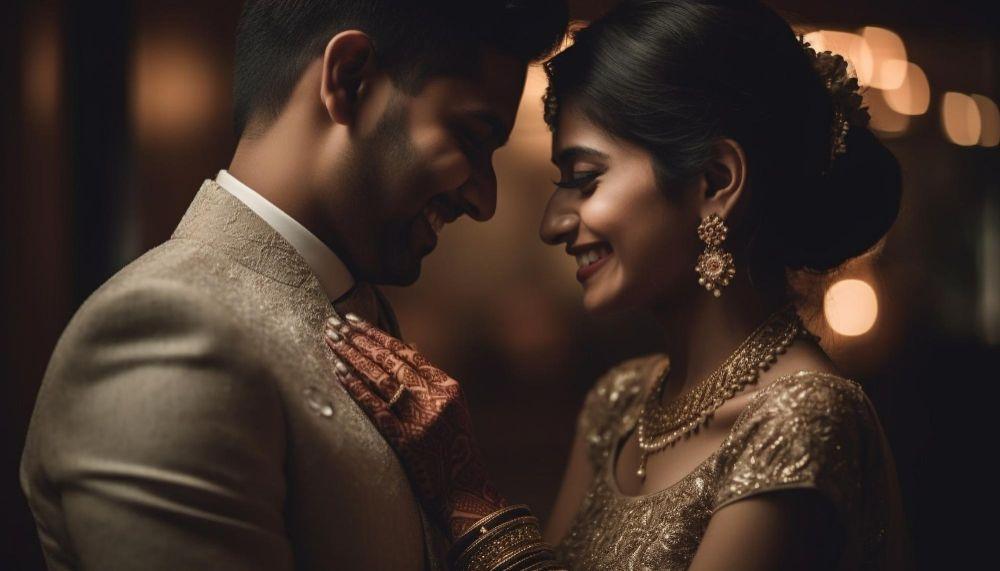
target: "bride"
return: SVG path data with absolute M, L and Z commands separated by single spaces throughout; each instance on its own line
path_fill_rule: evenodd
M 547 62 L 546 119 L 553 131 L 552 158 L 562 173 L 544 215 L 540 236 L 578 259 L 584 307 L 594 313 L 640 308 L 655 316 L 664 329 L 663 353 L 622 362 L 595 382 L 580 413 L 569 463 L 544 534 L 527 506 L 509 503 L 492 485 L 480 459 L 459 384 L 410 347 L 351 315 L 330 322 L 327 341 L 340 360 L 340 379 L 397 451 L 420 498 L 450 534 L 452 569 L 894 569 L 906 566 L 905 532 L 893 459 L 874 409 L 859 383 L 844 377 L 797 315 L 808 307 L 787 286 L 788 271 L 826 272 L 871 249 L 891 227 L 899 207 L 900 175 L 897 162 L 867 128 L 867 116 L 843 58 L 814 52 L 773 11 L 754 1 L 628 0 L 575 36 L 575 44 Z

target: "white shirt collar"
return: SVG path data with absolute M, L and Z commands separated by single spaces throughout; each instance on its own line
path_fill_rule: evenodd
M 328 298 L 332 301 L 339 299 L 354 286 L 354 279 L 347 268 L 337 255 L 310 231 L 272 203 L 233 176 L 226 170 L 220 170 L 215 182 L 242 202 L 259 216 L 295 248 L 312 270 Z

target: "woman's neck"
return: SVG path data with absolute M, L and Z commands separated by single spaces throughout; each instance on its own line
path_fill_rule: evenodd
M 747 277 L 738 277 L 728 287 L 723 288 L 721 297 L 717 298 L 696 286 L 684 302 L 665 304 L 655 311 L 657 319 L 665 331 L 666 352 L 670 357 L 669 381 L 664 389 L 664 399 L 669 400 L 691 388 L 718 368 L 754 330 L 759 325 L 785 302 L 784 298 L 763 298 L 753 287 Z

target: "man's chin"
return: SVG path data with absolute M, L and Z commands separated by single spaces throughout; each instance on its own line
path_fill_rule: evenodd
M 394 269 L 382 276 L 378 283 L 386 285 L 397 286 L 409 286 L 415 283 L 420 278 L 422 264 L 421 260 L 417 260 L 408 264 L 404 267 Z
M 418 265 L 418 269 L 416 271 L 401 278 L 397 281 L 393 281 L 391 285 L 403 287 L 412 285 L 417 282 L 420 276 L 420 270 Z

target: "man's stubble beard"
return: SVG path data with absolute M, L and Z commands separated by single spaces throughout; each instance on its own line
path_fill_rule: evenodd
M 344 250 L 351 252 L 346 261 L 358 280 L 377 284 L 410 285 L 419 277 L 420 264 L 409 244 L 412 220 L 400 219 L 409 213 L 399 213 L 399 204 L 407 204 L 407 198 L 399 195 L 407 190 L 421 187 L 425 168 L 421 168 L 419 156 L 408 134 L 409 111 L 401 96 L 393 96 L 370 134 L 360 140 L 352 152 L 345 175 L 350 190 L 346 211 L 350 213 L 343 226 L 351 229 L 350 236 L 342 237 L 354 247 Z

